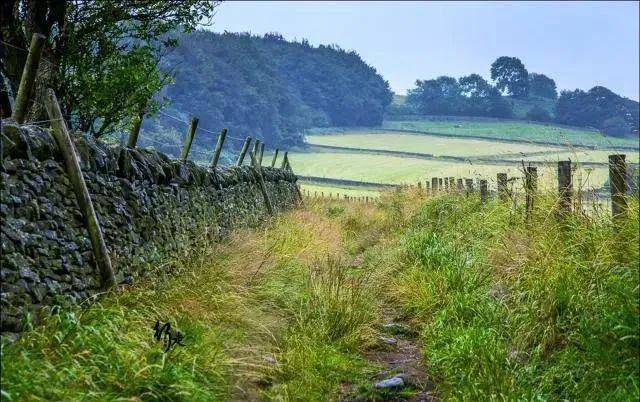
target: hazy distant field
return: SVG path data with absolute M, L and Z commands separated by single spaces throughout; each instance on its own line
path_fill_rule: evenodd
M 582 145 L 606 147 L 638 147 L 638 139 L 606 137 L 596 131 L 591 131 L 587 129 L 572 129 L 550 125 L 535 124 L 523 122 L 487 122 L 465 121 L 384 121 L 383 128 L 411 130 L 444 134 L 467 136 L 486 136 L 498 139 L 513 139 L 523 141 L 542 141 L 564 145 Z
M 569 159 L 577 163 L 601 163 L 601 166 L 581 166 L 574 174 L 575 187 L 598 188 L 604 186 L 608 178 L 607 161 L 610 154 L 618 151 L 579 148 L 526 143 L 524 139 L 554 142 L 570 139 L 572 144 L 576 143 L 592 145 L 603 141 L 599 133 L 567 129 L 558 127 L 514 122 L 435 122 L 422 121 L 418 122 L 385 122 L 385 126 L 447 134 L 492 136 L 503 140 L 512 137 L 520 140 L 512 142 L 486 140 L 471 138 L 452 138 L 423 134 L 414 134 L 380 130 L 362 129 L 323 129 L 306 136 L 306 142 L 312 145 L 340 147 L 352 149 L 338 150 L 312 148 L 308 151 L 290 152 L 290 159 L 295 172 L 299 175 L 387 184 L 415 184 L 435 177 L 486 178 L 491 188 L 495 186 L 496 173 L 505 172 L 511 177 L 522 178 L 522 161 L 549 162 L 549 166 L 539 167 L 541 186 L 552 188 L 556 186 L 556 161 Z M 347 194 L 356 196 L 377 194 L 375 189 L 345 185 L 302 182 L 302 188 L 318 192 Z M 411 156 L 366 153 L 370 150 L 417 153 L 433 155 L 436 159 L 423 159 Z M 623 150 L 629 162 L 638 163 L 639 155 L 637 151 Z M 607 145 L 628 146 L 632 141 L 606 138 Z M 468 158 L 472 162 L 437 159 L 444 156 Z M 517 179 L 515 184 L 521 187 L 521 180 Z M 513 160 L 513 164 L 505 165 L 507 160 Z M 474 162 L 473 157 L 483 158 Z
M 340 134 L 330 135 L 307 136 L 306 141 L 311 144 L 372 149 L 424 153 L 436 155 L 467 156 L 484 156 L 501 154 L 538 152 L 558 150 L 558 148 L 547 146 L 519 143 L 502 143 L 480 140 L 404 134 L 395 132 L 378 132 L 348 131 Z
M 510 176 L 522 177 L 520 162 L 514 161 L 513 166 L 505 166 L 485 164 L 453 163 L 455 162 L 428 160 L 382 155 L 340 152 L 322 152 L 320 153 L 289 153 L 291 163 L 296 173 L 301 175 L 343 179 L 379 183 L 402 184 L 414 184 L 432 177 L 452 177 L 485 178 L 489 180 L 490 184 L 494 182 L 497 173 L 506 172 Z M 603 185 L 608 176 L 606 168 L 589 169 L 589 186 L 599 187 Z M 553 186 L 555 167 L 544 168 L 540 167 L 541 182 L 545 185 Z M 587 177 L 587 169 L 583 176 Z

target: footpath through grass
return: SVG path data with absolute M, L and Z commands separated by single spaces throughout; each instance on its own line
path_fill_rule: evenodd
M 437 397 L 446 400 L 636 400 L 640 397 L 638 371 L 640 346 L 638 312 L 638 203 L 633 200 L 630 215 L 615 232 L 606 214 L 570 218 L 560 223 L 552 212 L 552 199 L 540 198 L 533 218 L 526 223 L 521 211 L 495 201 L 482 208 L 475 196 L 451 195 L 427 199 L 416 190 L 384 193 L 375 205 L 308 199 L 305 207 L 273 219 L 263 227 L 240 231 L 222 245 L 205 243 L 168 265 L 174 274 L 159 280 L 148 280 L 79 309 L 61 311 L 11 344 L 2 341 L 2 400 L 336 400 L 364 394 L 376 399 L 371 383 L 381 368 L 365 358 L 367 351 L 380 345 L 379 326 L 390 306 L 417 329 L 429 377 L 435 383 Z M 185 344 L 163 354 L 161 343 L 153 341 L 154 320 L 168 321 L 185 335 Z

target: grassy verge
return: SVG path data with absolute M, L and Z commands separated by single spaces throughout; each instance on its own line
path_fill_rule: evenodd
M 423 205 L 399 240 L 403 268 L 394 282 L 394 293 L 405 312 L 421 329 L 425 356 L 435 383 L 444 399 L 471 400 L 638 400 L 639 391 L 638 252 L 638 203 L 632 202 L 630 215 L 616 234 L 607 216 L 573 217 L 561 223 L 554 217 L 552 199 L 543 200 L 529 224 L 511 209 L 496 202 L 482 208 L 477 201 L 459 197 L 443 197 Z
M 390 308 L 404 315 L 418 332 L 428 371 L 441 400 L 636 400 L 640 397 L 639 360 L 638 202 L 632 201 L 629 215 L 615 231 L 606 213 L 571 217 L 561 222 L 553 215 L 553 199 L 541 197 L 531 220 L 524 221 L 522 210 L 493 201 L 482 207 L 476 198 L 452 195 L 426 199 L 416 190 L 383 193 L 374 205 L 308 199 L 305 207 L 276 218 L 261 228 L 240 231 L 223 244 L 204 243 L 169 264 L 173 274 L 159 280 L 146 281 L 81 308 L 60 311 L 13 343 L 2 343 L 2 400 L 337 400 L 354 390 L 371 395 L 372 378 L 381 369 L 365 359 L 365 352 L 379 343 L 377 328 Z M 185 344 L 163 354 L 161 343 L 153 340 L 154 320 L 168 322 L 185 335 Z

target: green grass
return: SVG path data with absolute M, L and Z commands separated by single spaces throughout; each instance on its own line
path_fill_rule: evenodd
M 419 181 L 423 181 L 433 177 L 462 177 L 475 178 L 480 177 L 489 179 L 490 186 L 494 186 L 495 178 L 498 172 L 506 172 L 509 176 L 522 177 L 521 164 L 515 159 L 512 166 L 504 166 L 481 163 L 459 163 L 446 161 L 415 159 L 384 155 L 376 155 L 353 152 L 318 152 L 314 153 L 290 152 L 289 158 L 295 172 L 301 175 L 334 178 L 379 183 L 404 184 L 414 184 Z M 608 178 L 608 170 L 603 167 L 579 169 L 576 173 L 577 176 L 582 175 L 589 178 L 588 187 L 600 188 Z M 551 187 L 555 186 L 555 167 L 540 167 L 539 172 L 541 185 Z
M 369 362 L 364 354 L 378 343 L 378 328 L 389 308 L 403 314 L 417 332 L 431 380 L 439 400 L 568 400 L 635 401 L 640 397 L 638 202 L 630 199 L 629 214 L 614 227 L 608 214 L 596 208 L 588 217 L 577 213 L 560 220 L 555 214 L 552 194 L 539 194 L 532 217 L 525 221 L 520 198 L 515 206 L 493 200 L 483 207 L 476 196 L 446 195 L 429 198 L 416 189 L 384 192 L 376 202 L 368 204 L 306 199 L 304 207 L 275 218 L 263 227 L 239 231 L 222 244 L 204 242 L 166 265 L 171 275 L 141 282 L 118 294 L 108 294 L 80 308 L 63 308 L 12 344 L 2 339 L 2 400 L 338 400 L 359 390 L 370 390 L 375 374 L 384 369 Z M 185 345 L 163 354 L 161 345 L 151 338 L 154 320 L 168 321 L 185 334 Z
M 398 129 L 454 135 L 467 136 L 482 136 L 505 140 L 532 141 L 542 141 L 562 145 L 584 145 L 602 147 L 638 147 L 638 139 L 606 137 L 598 132 L 585 129 L 571 129 L 558 126 L 509 121 L 499 122 L 455 121 L 394 121 L 390 120 L 383 123 L 383 128 Z
M 443 399 L 468 400 L 637 400 L 640 396 L 639 362 L 638 279 L 638 202 L 632 201 L 631 214 L 615 232 L 606 213 L 587 218 L 573 216 L 562 222 L 555 217 L 552 198 L 541 199 L 533 218 L 526 224 L 521 212 L 514 214 L 511 208 L 495 201 L 482 208 L 476 199 L 461 197 L 443 197 L 423 205 L 410 221 L 409 228 L 398 243 L 404 255 L 401 273 L 395 281 L 395 293 L 405 312 L 421 328 L 425 357 Z
M 395 132 L 365 131 L 348 131 L 340 134 L 328 135 L 306 136 L 306 142 L 310 144 L 370 149 L 424 153 L 436 155 L 461 156 L 490 156 L 502 154 L 536 152 L 558 150 L 553 147 L 519 143 L 499 143 L 488 141 L 469 139 L 449 138 L 421 135 L 403 134 Z

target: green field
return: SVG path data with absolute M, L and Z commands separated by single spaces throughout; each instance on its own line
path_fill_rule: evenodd
M 465 121 L 387 121 L 383 122 L 383 128 L 408 130 L 458 136 L 478 136 L 489 137 L 502 140 L 510 140 L 544 142 L 568 146 L 591 146 L 612 148 L 619 147 L 638 147 L 638 139 L 606 137 L 594 130 L 559 127 L 559 126 L 507 121 L 503 122 Z
M 489 180 L 489 186 L 493 188 L 497 173 L 505 172 L 510 176 L 522 177 L 521 166 L 516 160 L 512 166 L 483 164 L 458 163 L 445 161 L 427 160 L 394 156 L 365 154 L 356 152 L 327 152 L 313 153 L 295 152 L 289 154 L 290 161 L 296 173 L 301 175 L 352 180 L 379 183 L 402 184 L 415 184 L 419 181 L 424 181 L 432 177 L 481 178 Z M 583 177 L 588 177 L 587 187 L 601 187 L 608 178 L 608 171 L 605 167 L 580 169 L 576 174 L 583 172 Z M 541 185 L 553 187 L 555 178 L 555 166 L 539 168 Z
M 604 141 L 599 133 L 545 125 L 511 122 L 471 122 L 467 121 L 435 122 L 420 121 L 416 122 L 385 122 L 384 126 L 418 129 L 426 134 L 365 129 L 328 128 L 307 132 L 306 142 L 311 145 L 346 148 L 339 150 L 313 148 L 289 153 L 290 159 L 296 173 L 306 176 L 389 184 L 414 184 L 428 180 L 432 177 L 480 178 L 487 179 L 490 187 L 495 188 L 496 173 L 504 172 L 516 179 L 514 185 L 521 188 L 522 162 L 548 162 L 548 166 L 538 168 L 542 187 L 553 189 L 556 185 L 556 161 L 569 159 L 578 165 L 574 178 L 574 187 L 584 189 L 597 189 L 605 186 L 608 179 L 608 155 L 615 152 L 626 153 L 628 162 L 639 163 L 639 152 L 631 150 L 591 149 L 580 147 L 526 143 L 525 139 L 537 141 L 561 142 L 561 138 L 572 138 L 571 144 L 591 145 Z M 303 182 L 302 187 L 311 191 L 346 194 L 355 196 L 376 194 L 376 189 L 339 184 Z M 432 131 L 448 135 L 473 136 L 491 136 L 501 140 L 449 137 L 427 134 Z M 403 155 L 384 154 L 384 151 L 416 153 L 433 155 L 434 159 Z M 616 146 L 630 146 L 630 140 L 612 139 Z M 442 157 L 456 157 L 466 159 L 460 161 L 440 159 Z M 512 142 L 504 141 L 511 136 L 517 139 Z M 514 164 L 505 164 L 510 159 Z
M 512 154 L 559 150 L 559 148 L 540 145 L 517 143 L 500 143 L 483 140 L 451 138 L 405 134 L 395 132 L 373 131 L 349 131 L 334 135 L 308 135 L 305 140 L 310 144 L 357 148 L 424 153 L 435 155 L 466 156 L 485 156 L 501 154 Z

